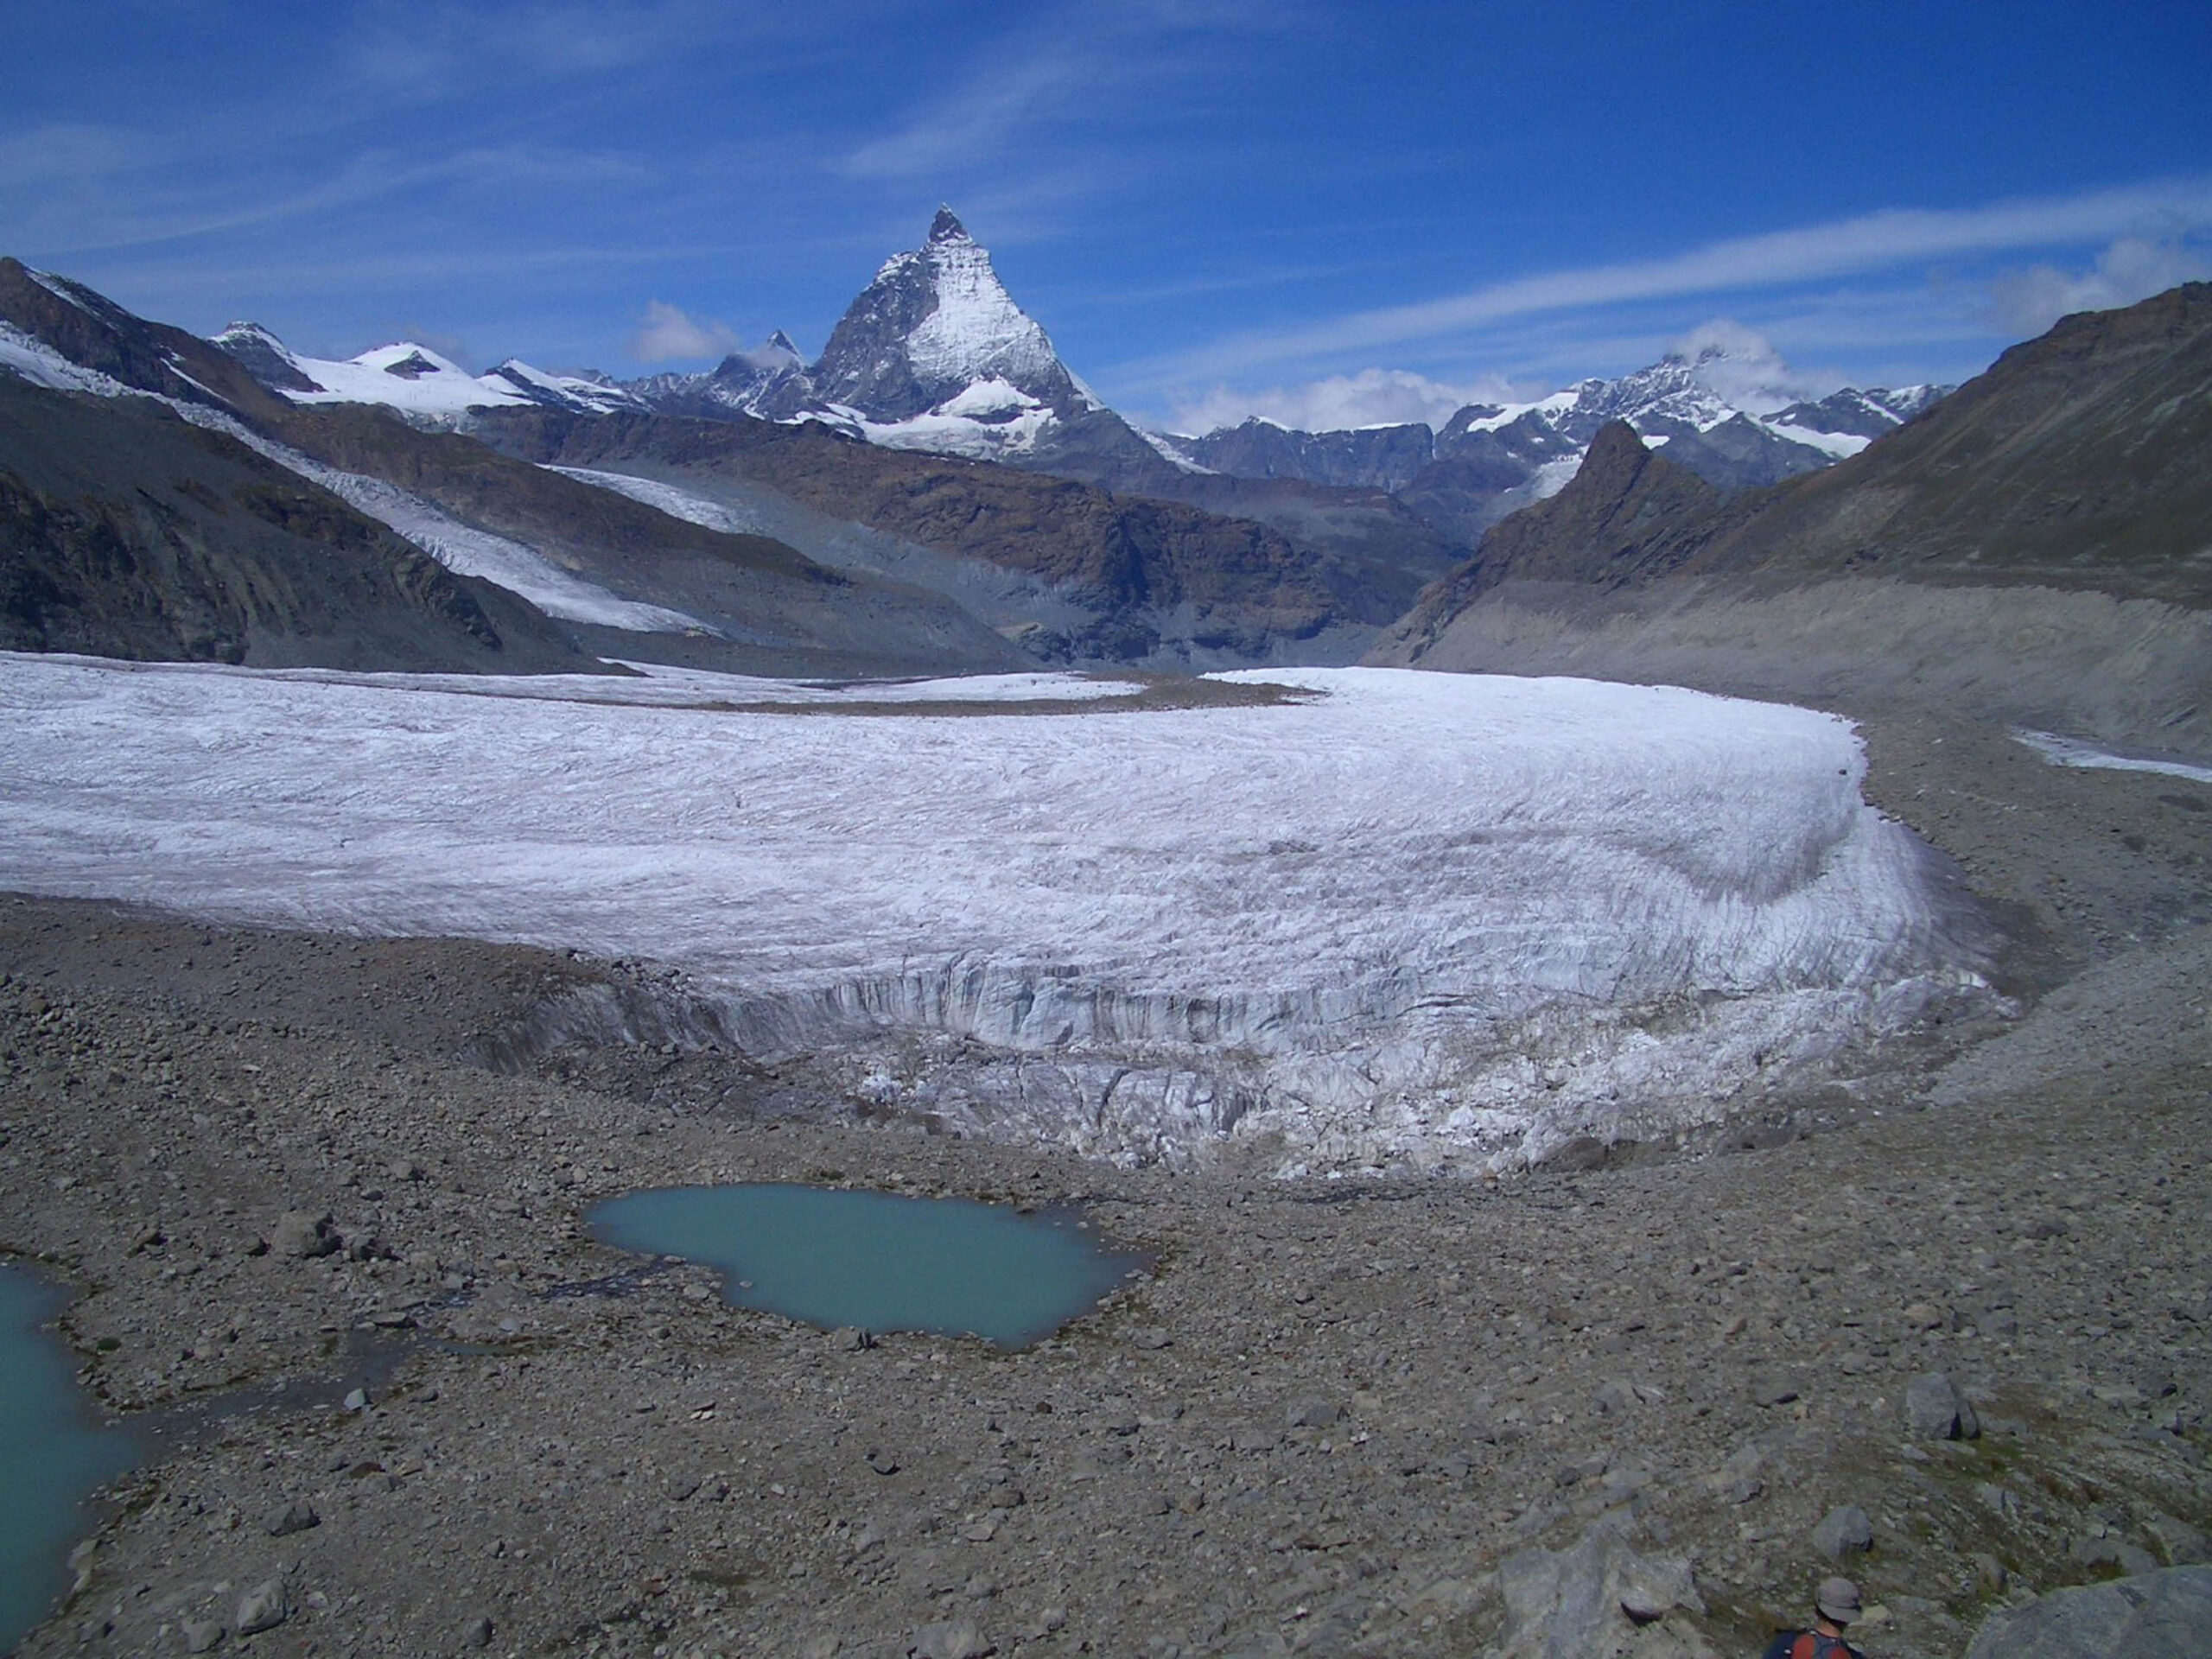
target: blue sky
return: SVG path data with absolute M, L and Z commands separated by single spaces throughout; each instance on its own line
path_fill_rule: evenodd
M 917 243 L 940 200 L 954 206 L 1069 362 L 1119 409 L 1182 424 L 1257 410 L 1308 423 L 1414 416 L 1460 398 L 1623 372 L 1715 325 L 1767 340 L 1812 383 L 1960 379 L 2065 309 L 2128 302 L 2212 266 L 2212 7 L 2195 3 L 1571 3 L 1157 0 L 1079 4 L 611 0 L 588 4 L 110 3 L 10 7 L 0 71 L 0 250 L 84 279 L 137 310 L 204 332 L 251 317 L 314 355 L 347 355 L 404 334 L 483 367 L 511 353 L 552 368 L 698 366 L 780 326 L 810 355 L 885 256 Z

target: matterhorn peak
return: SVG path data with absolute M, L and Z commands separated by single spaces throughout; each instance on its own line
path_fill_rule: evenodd
M 970 419 L 986 405 L 995 413 L 988 441 L 995 454 L 1011 444 L 1010 411 L 1049 410 L 1063 419 L 1098 405 L 1061 365 L 1045 331 L 1013 301 L 994 270 L 989 252 L 976 242 L 948 206 L 939 207 L 923 247 L 892 257 L 836 325 L 811 373 L 812 391 L 823 401 L 880 423 L 897 423 L 934 413 Z

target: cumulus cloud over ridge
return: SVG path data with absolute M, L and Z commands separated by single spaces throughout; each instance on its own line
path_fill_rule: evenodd
M 1457 410 L 1471 403 L 1509 401 L 1512 393 L 1504 380 L 1489 376 L 1465 385 L 1445 384 L 1409 371 L 1367 368 L 1350 375 L 1334 375 L 1298 385 L 1247 391 L 1218 386 L 1199 397 L 1175 404 L 1173 423 L 1175 430 L 1200 434 L 1256 416 L 1296 430 L 1325 431 L 1376 425 L 1421 423 L 1440 429 Z
M 1734 408 L 1766 414 L 1802 399 L 1816 398 L 1837 388 L 1836 378 L 1809 375 L 1790 365 L 1767 336 L 1732 319 L 1722 317 L 1705 321 L 1672 345 L 1670 350 L 1698 365 L 1698 379 Z
M 2120 238 L 2107 246 L 2088 271 L 2070 272 L 2044 263 L 1999 277 L 1992 285 L 1992 309 L 1996 321 L 2023 335 L 2038 334 L 2068 313 L 2125 307 L 2187 281 L 2212 278 L 2212 253 L 2182 238 L 2136 236 Z
M 678 308 L 658 300 L 648 301 L 641 322 L 630 344 L 634 356 L 641 362 L 654 363 L 723 356 L 738 349 L 739 340 L 735 332 L 721 323 L 696 321 Z

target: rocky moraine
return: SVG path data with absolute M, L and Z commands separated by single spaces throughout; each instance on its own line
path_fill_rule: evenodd
M 2171 776 L 2056 769 L 1989 728 L 1871 716 L 1869 795 L 1949 851 L 2016 938 L 2004 988 L 2024 1010 L 2008 1033 L 1862 1090 L 1817 1091 L 1669 1156 L 1592 1147 L 1502 1180 L 1283 1181 L 1229 1158 L 1185 1175 L 953 1139 L 839 1094 L 804 1061 L 772 1072 L 731 1054 L 635 1046 L 518 1051 L 531 1009 L 583 984 L 649 987 L 654 969 L 514 947 L 223 929 L 99 905 L 17 898 L 0 905 L 0 1242 L 75 1287 L 60 1325 L 99 1405 L 149 1432 L 149 1455 L 100 1501 L 67 1597 L 23 1653 L 987 1654 L 1750 1652 L 1840 1563 L 1874 1604 L 1862 1643 L 1881 1656 L 1958 1654 L 1989 1614 L 2056 1587 L 2202 1562 L 2212 1504 L 2203 1419 L 2211 1332 L 2205 899 L 2212 798 Z M 711 1269 L 613 1250 L 583 1224 L 594 1203 L 644 1185 L 787 1180 L 1082 1209 L 1108 1242 L 1151 1259 L 1099 1312 L 1019 1352 L 958 1338 L 822 1331 L 721 1302 Z

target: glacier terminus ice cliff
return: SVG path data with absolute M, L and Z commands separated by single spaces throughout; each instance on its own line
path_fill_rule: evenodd
M 1283 688 L 1258 706 L 1153 706 L 1131 684 L 1048 676 L 828 690 L 663 669 L 640 679 L 418 677 L 0 658 L 1 756 L 16 784 L 0 823 L 0 887 L 146 900 L 204 916 L 379 934 L 455 933 L 643 958 L 680 970 L 654 1027 L 771 1062 L 809 1055 L 868 1109 L 975 1135 L 1179 1166 L 1240 1146 L 1280 1171 L 1483 1170 L 1539 1159 L 1572 1140 L 1662 1141 L 1738 1109 L 1878 1070 L 1880 1048 L 1936 1020 L 1989 1005 L 1981 925 L 1930 852 L 1861 800 L 1859 741 L 1836 716 L 1667 688 L 1372 670 L 1255 671 L 1232 677 Z M 607 1039 L 639 1012 L 605 1002 L 548 1016 Z
M 0 817 L 0 886 L 145 899 L 207 916 L 373 933 L 461 933 L 646 958 L 682 970 L 655 1027 L 772 1061 L 812 1054 L 874 1111 L 1113 1157 L 1180 1165 L 1242 1141 L 1287 1172 L 1492 1168 L 1541 1157 L 1570 1139 L 1662 1139 L 1748 1104 L 1843 1077 L 1924 1020 L 1986 1001 L 1976 923 L 1923 846 L 1860 799 L 1859 743 L 1836 715 L 1649 686 L 1380 671 L 1276 671 L 1283 700 L 1245 708 L 1125 708 L 1135 686 L 1040 675 L 828 691 L 714 674 L 454 680 L 8 657 L 0 671 L 12 799 Z M 609 1004 L 553 1012 L 553 1025 L 617 1039 L 638 1011 Z

